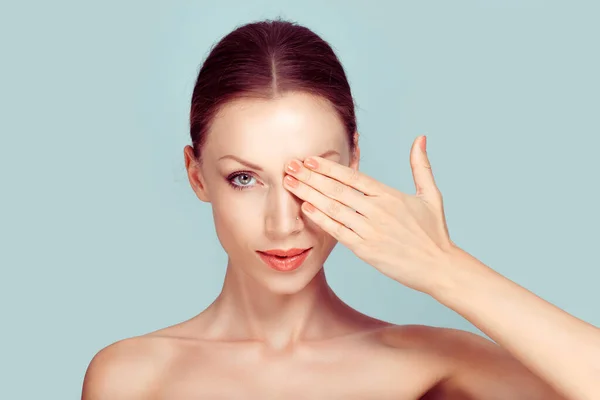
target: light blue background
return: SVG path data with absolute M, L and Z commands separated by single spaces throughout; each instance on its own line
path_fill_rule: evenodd
M 94 353 L 112 342 L 182 321 L 202 311 L 220 291 L 226 258 L 214 232 L 210 206 L 195 199 L 184 172 L 182 149 L 188 142 L 189 99 L 199 66 L 213 44 L 235 27 L 254 20 L 282 16 L 308 26 L 332 44 L 345 67 L 357 102 L 364 172 L 405 192 L 415 193 L 407 155 L 415 136 L 427 134 L 433 171 L 443 195 L 452 240 L 491 267 L 576 316 L 600 326 L 598 273 L 600 108 L 599 7 L 594 2 L 490 1 L 218 1 L 112 1 L 13 2 L 0 8 L 1 72 L 0 77 L 1 270 L 0 289 L 2 320 L 0 399 L 78 399 L 85 370 Z M 420 323 L 478 331 L 469 322 L 422 293 L 414 292 L 385 277 L 338 244 L 325 267 L 333 287 L 346 302 L 370 315 L 397 323 Z

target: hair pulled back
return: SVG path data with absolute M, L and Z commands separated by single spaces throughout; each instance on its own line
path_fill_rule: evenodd
M 353 136 L 356 130 L 355 106 L 348 81 L 342 65 L 330 45 L 311 30 L 295 23 L 278 19 L 250 23 L 237 28 L 222 38 L 212 49 L 201 67 L 194 88 L 191 101 L 190 122 L 190 134 L 195 157 L 201 162 L 201 155 L 212 121 L 221 108 L 230 101 L 245 97 L 272 99 L 290 92 L 305 92 L 325 99 L 333 106 L 345 127 L 351 152 L 355 150 Z

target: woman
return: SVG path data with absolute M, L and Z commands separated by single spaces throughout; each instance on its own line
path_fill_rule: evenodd
M 266 21 L 242 26 L 225 37 L 213 49 L 200 70 L 191 100 L 191 145 L 183 149 L 189 181 L 198 198 L 211 204 L 218 237 L 229 258 L 223 290 L 211 305 L 191 320 L 141 336 L 120 341 L 100 351 L 91 362 L 84 381 L 83 399 L 436 399 L 600 399 L 600 336 L 598 329 L 564 312 L 498 274 L 455 245 L 448 236 L 441 197 L 433 177 L 425 149 L 425 136 L 414 140 L 410 160 L 417 195 L 406 195 L 358 172 L 360 154 L 352 94 L 343 69 L 329 45 L 307 28 L 283 21 Z M 428 294 L 468 319 L 497 343 L 464 331 L 424 326 L 397 326 L 362 314 L 342 302 L 329 287 L 322 266 L 338 240 L 379 271 L 406 286 Z

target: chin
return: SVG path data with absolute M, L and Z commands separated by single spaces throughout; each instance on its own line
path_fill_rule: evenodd
M 261 285 L 262 285 L 271 293 L 283 295 L 290 295 L 298 293 L 305 289 L 318 274 L 322 270 L 322 266 L 316 269 L 314 267 L 310 269 L 308 268 L 304 270 L 297 270 L 290 274 L 282 274 L 275 271 L 273 275 L 263 276 L 259 277 Z

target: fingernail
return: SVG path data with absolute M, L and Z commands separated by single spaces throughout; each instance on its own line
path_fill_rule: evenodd
M 312 169 L 317 169 L 319 165 L 318 166 L 318 162 L 315 159 L 311 158 L 306 158 L 308 159 L 304 160 L 304 164 L 308 167 Z
M 421 141 L 420 146 L 422 151 L 425 152 L 426 152 L 426 141 L 427 137 L 424 135 L 422 140 Z
M 304 203 L 304 210 L 310 213 L 314 212 L 315 208 L 312 204 L 308 203 Z
M 301 167 L 301 166 L 297 161 L 293 160 L 287 165 L 287 169 L 292 172 L 294 173 L 298 173 L 300 171 Z
M 284 179 L 286 183 L 287 184 L 291 187 L 295 187 L 294 188 L 298 186 L 298 180 L 297 180 L 291 176 L 287 175 L 286 176 Z

